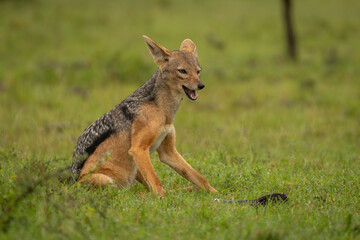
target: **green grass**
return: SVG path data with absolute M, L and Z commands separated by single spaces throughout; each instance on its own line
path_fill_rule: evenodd
M 295 1 L 295 20 L 299 46 L 299 62 L 291 63 L 285 58 L 280 1 L 217 1 L 213 0 L 189 1 L 160 0 L 156 1 L 73 1 L 35 0 L 31 1 L 0 1 L 0 239 L 265 239 L 360 239 L 360 58 L 359 39 L 360 5 L 356 0 L 336 1 Z M 72 151 L 83 129 L 126 97 L 150 77 L 156 68 L 142 38 L 143 33 L 170 49 L 177 49 L 184 38 L 191 38 L 197 44 L 205 89 L 199 92 L 199 99 L 195 103 L 184 99 L 175 120 L 178 149 L 189 163 L 210 181 L 219 192 L 216 196 L 203 192 L 168 193 L 166 200 L 151 196 L 141 197 L 145 190 L 139 183 L 128 189 L 89 189 L 75 185 L 62 185 L 56 179 L 56 171 L 71 164 Z M 290 200 L 287 204 L 257 207 L 213 203 L 213 198 L 238 199 L 254 198 L 274 192 L 288 193 Z M 189 183 L 159 161 L 154 153 L 152 161 L 164 188 L 187 187 Z

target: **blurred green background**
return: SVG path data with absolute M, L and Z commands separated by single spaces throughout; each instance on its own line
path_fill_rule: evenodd
M 146 223 L 136 223 L 137 228 L 126 225 L 127 216 L 132 220 L 138 208 L 148 213 L 142 216 L 158 238 L 187 236 L 220 239 L 240 237 L 248 239 L 279 239 L 286 236 L 296 239 L 353 238 L 359 237 L 360 111 L 360 3 L 356 0 L 294 0 L 293 10 L 298 52 L 297 62 L 287 59 L 281 0 L 208 0 L 104 1 L 86 0 L 71 1 L 39 0 L 19 1 L 1 0 L 0 5 L 0 139 L 2 213 L 12 220 L 4 225 L 10 232 L 6 237 L 60 237 L 53 230 L 69 236 L 105 236 L 95 230 L 117 225 L 118 220 L 129 229 L 108 229 L 109 236 L 128 236 L 129 231 L 139 232 L 134 238 L 147 238 Z M 277 210 L 242 210 L 234 206 L 214 207 L 210 196 L 191 194 L 175 195 L 164 205 L 176 208 L 168 217 L 159 219 L 155 212 L 149 213 L 149 208 L 160 209 L 159 216 L 166 212 L 161 201 L 142 203 L 135 195 L 145 189 L 137 186 L 128 192 L 124 190 L 96 191 L 92 194 L 74 187 L 40 184 L 37 191 L 56 188 L 55 199 L 41 195 L 24 201 L 28 209 L 8 207 L 19 204 L 14 199 L 23 192 L 22 182 L 31 183 L 37 176 L 70 165 L 73 148 L 83 129 L 124 99 L 148 79 L 157 70 L 141 35 L 145 35 L 172 50 L 177 50 L 184 38 L 191 38 L 197 46 L 205 89 L 199 92 L 199 99 L 195 103 L 184 99 L 175 120 L 178 149 L 194 168 L 199 170 L 225 197 L 252 198 L 275 191 L 287 193 L 292 199 L 292 203 Z M 45 213 L 47 208 L 57 209 L 62 203 L 62 193 L 75 204 L 85 204 L 78 216 L 79 232 L 66 222 L 60 228 L 59 221 L 72 218 L 61 208 L 49 218 Z M 188 186 L 186 182 L 152 156 L 153 163 L 165 189 L 173 189 L 173 183 Z M 101 217 L 91 212 L 93 201 L 83 203 L 83 197 L 107 199 L 108 226 L 101 225 Z M 189 221 L 177 222 L 178 226 L 168 235 L 167 230 L 174 226 L 167 220 L 179 217 Z M 197 221 L 192 221 L 192 212 L 198 212 Z M 124 220 L 116 217 L 121 209 L 129 210 L 121 212 Z M 18 219 L 22 219 L 23 230 L 17 226 Z M 184 204 L 179 210 L 175 206 L 180 200 Z M 47 231 L 35 232 L 45 224 Z M 121 204 L 135 204 L 130 210 Z M 324 206 L 315 199 L 325 199 Z M 97 207 L 106 209 L 100 200 Z M 219 228 L 209 227 L 220 223 Z M 280 221 L 281 215 L 287 223 Z
M 22 148 L 34 146 L 43 153 L 68 153 L 76 138 L 87 125 L 118 103 L 150 77 L 156 68 L 141 37 L 144 34 L 170 49 L 177 49 L 184 38 L 191 38 L 198 46 L 200 62 L 204 70 L 202 76 L 207 88 L 200 96 L 199 102 L 183 104 L 188 108 L 209 107 L 209 117 L 214 118 L 222 111 L 223 120 L 228 121 L 241 115 L 245 118 L 248 111 L 256 113 L 259 108 L 281 119 L 283 114 L 274 114 L 280 106 L 282 112 L 297 110 L 303 113 L 309 106 L 328 105 L 326 109 L 336 107 L 339 112 L 333 112 L 332 117 L 337 118 L 336 114 L 344 114 L 354 120 L 359 116 L 359 43 L 359 4 L 355 1 L 294 1 L 294 20 L 298 43 L 299 61 L 294 64 L 287 60 L 285 50 L 285 36 L 283 24 L 281 1 L 175 1 L 168 0 L 149 1 L 49 1 L 0 1 L 0 46 L 1 136 L 1 146 L 17 144 Z M 73 136 L 64 136 L 61 140 L 58 132 L 51 139 L 46 131 L 58 127 Z M 223 128 L 224 123 L 220 122 L 212 128 Z M 261 111 L 260 118 L 266 117 Z M 352 130 L 360 133 L 357 127 Z M 256 128 L 263 127 L 261 122 Z

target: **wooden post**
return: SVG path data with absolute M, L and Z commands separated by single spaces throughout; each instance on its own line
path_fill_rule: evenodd
M 283 14 L 285 26 L 286 39 L 287 49 L 287 53 L 290 59 L 292 60 L 296 60 L 297 58 L 296 39 L 293 25 L 292 16 L 292 0 L 283 0 Z

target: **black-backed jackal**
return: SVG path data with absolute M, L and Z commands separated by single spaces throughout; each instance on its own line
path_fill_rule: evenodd
M 161 161 L 168 165 L 185 178 L 194 184 L 196 188 L 208 190 L 213 193 L 217 192 L 206 179 L 191 167 L 176 150 L 175 143 L 175 129 L 173 125 L 173 120 L 184 95 L 193 100 L 197 99 L 196 90 L 204 88 L 204 84 L 200 81 L 200 73 L 201 69 L 198 62 L 195 44 L 189 39 L 184 40 L 180 47 L 180 51 L 170 51 L 166 48 L 156 43 L 147 37 L 143 36 L 154 60 L 158 67 L 157 71 L 149 80 L 117 106 L 101 117 L 87 128 L 79 138 L 75 148 L 71 170 L 78 182 L 90 184 L 96 186 L 117 185 L 125 187 L 131 185 L 137 180 L 149 189 L 165 198 L 164 191 L 152 165 L 149 156 L 152 152 L 157 151 Z

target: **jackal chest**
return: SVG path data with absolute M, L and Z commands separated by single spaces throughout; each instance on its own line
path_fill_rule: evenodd
M 173 125 L 167 125 L 161 129 L 156 140 L 155 141 L 151 146 L 150 149 L 150 154 L 157 150 L 160 145 L 163 141 L 167 135 L 171 133 Z

